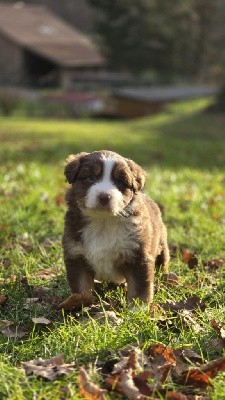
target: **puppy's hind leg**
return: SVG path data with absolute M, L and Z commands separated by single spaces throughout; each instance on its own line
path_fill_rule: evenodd
M 135 264 L 126 265 L 126 269 L 124 272 L 128 286 L 128 294 L 127 292 L 128 301 L 130 304 L 134 303 L 135 299 L 148 304 L 152 303 L 154 294 L 154 263 L 152 259 L 148 258 L 142 260 L 139 265 Z
M 168 274 L 169 270 L 169 266 L 168 268 L 170 258 L 169 251 L 169 249 L 167 241 L 167 231 L 165 226 L 163 226 L 161 239 L 160 242 L 160 253 L 157 255 L 155 263 L 157 269 L 158 268 L 162 267 L 162 270 L 163 274 Z

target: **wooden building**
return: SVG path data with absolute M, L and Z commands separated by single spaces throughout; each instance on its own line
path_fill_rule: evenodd
M 124 88 L 116 90 L 112 93 L 111 108 L 110 113 L 122 118 L 135 118 L 158 113 L 166 103 L 172 102 L 194 97 L 201 97 L 214 95 L 218 92 L 217 88 L 213 87 L 200 86 L 196 85 L 197 86 L 176 86 L 140 88 L 141 87 L 131 88 Z
M 40 87 L 49 86 L 59 86 L 68 87 L 73 79 L 75 73 L 82 71 L 97 71 L 104 67 L 104 59 L 90 38 L 68 24 L 48 10 L 45 6 L 25 4 L 20 1 L 14 4 L 0 3 L 0 85 L 28 85 Z

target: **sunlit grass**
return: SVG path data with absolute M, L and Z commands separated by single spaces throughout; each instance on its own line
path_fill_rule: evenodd
M 63 353 L 66 361 L 76 361 L 77 365 L 85 364 L 94 365 L 97 359 L 105 361 L 110 353 L 112 358 L 120 348 L 128 344 L 148 344 L 154 342 L 161 342 L 172 347 L 185 345 L 195 350 L 209 360 L 223 354 L 210 344 L 216 336 L 210 325 L 210 320 L 214 318 L 222 322 L 224 318 L 225 289 L 224 271 L 210 275 L 204 268 L 203 262 L 213 258 L 225 258 L 225 115 L 207 114 L 204 110 L 211 101 L 203 99 L 170 105 L 162 114 L 140 120 L 119 122 L 85 120 L 81 121 L 60 121 L 17 118 L 0 118 L 0 140 L 1 217 L 0 226 L 1 251 L 0 277 L 1 291 L 8 295 L 8 306 L 0 308 L 0 318 L 12 320 L 19 325 L 25 325 L 30 331 L 29 338 L 20 340 L 8 339 L 0 334 L 0 359 L 0 399 L 58 399 L 67 386 L 66 399 L 77 399 L 76 372 L 70 377 L 51 383 L 25 376 L 22 370 L 17 368 L 20 362 L 37 357 L 47 358 L 58 353 Z M 198 270 L 190 270 L 181 260 L 179 254 L 171 260 L 171 270 L 180 275 L 181 284 L 169 289 L 159 280 L 155 301 L 161 304 L 167 300 L 176 301 L 195 294 L 206 303 L 206 311 L 197 313 L 196 319 L 203 329 L 197 334 L 192 327 L 183 327 L 179 319 L 167 314 L 168 320 L 165 326 L 161 326 L 157 319 L 161 316 L 156 313 L 156 319 L 150 321 L 147 313 L 143 310 L 136 312 L 123 307 L 116 310 L 123 320 L 117 327 L 107 323 L 102 325 L 86 315 L 77 319 L 56 313 L 49 305 L 37 304 L 30 310 L 24 310 L 23 305 L 28 295 L 26 285 L 19 284 L 17 278 L 26 275 L 30 285 L 48 285 L 52 292 L 63 298 L 69 293 L 65 277 L 61 246 L 61 239 L 65 206 L 60 200 L 67 187 L 63 174 L 64 162 L 69 153 L 106 149 L 114 150 L 139 162 L 148 172 L 146 191 L 164 207 L 164 217 L 168 230 L 169 242 L 191 249 L 197 254 L 199 261 Z M 34 330 L 31 318 L 42 315 L 55 321 L 51 329 Z M 218 377 L 215 381 L 214 399 L 222 399 L 222 378 Z M 37 275 L 42 269 L 54 273 L 53 277 L 44 281 Z M 44 244 L 45 238 L 54 238 L 54 244 L 47 248 Z M 122 295 L 119 291 L 110 296 L 120 299 Z

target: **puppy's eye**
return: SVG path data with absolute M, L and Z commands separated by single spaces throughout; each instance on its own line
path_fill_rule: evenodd
M 122 179 L 118 179 L 117 182 L 117 184 L 125 189 L 131 189 L 131 185 L 126 181 L 125 181 Z

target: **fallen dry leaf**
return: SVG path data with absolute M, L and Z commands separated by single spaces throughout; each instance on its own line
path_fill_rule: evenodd
M 209 375 L 211 379 L 212 378 L 219 372 L 225 371 L 225 356 L 224 356 L 217 359 L 204 364 L 200 367 L 201 371 L 207 373 L 208 377 Z
M 190 310 L 183 310 L 178 313 L 178 314 L 180 317 L 184 325 L 185 325 L 190 328 L 192 328 L 195 333 L 199 333 L 202 329 L 202 328 L 196 321 L 193 314 Z
M 34 297 L 32 298 L 27 298 L 25 301 L 25 305 L 24 303 L 23 309 L 28 310 L 34 309 L 33 308 L 35 303 L 39 302 L 40 299 L 38 297 Z
M 70 310 L 75 309 L 78 310 L 83 308 L 81 307 L 86 307 L 91 305 L 93 301 L 93 297 L 92 297 L 91 293 L 85 293 L 77 294 L 79 293 L 75 293 L 71 295 L 65 300 L 57 306 L 58 311 L 59 310 L 63 309 L 66 310 Z
M 147 350 L 149 357 L 155 361 L 156 360 L 158 361 L 159 365 L 163 365 L 162 362 L 162 361 L 174 364 L 176 360 L 174 353 L 174 351 L 170 348 L 169 348 L 162 344 L 151 344 Z
M 223 259 L 213 259 L 208 261 L 207 261 L 203 263 L 206 270 L 210 272 L 212 272 L 216 271 L 224 266 L 224 262 L 225 263 Z
M 213 327 L 216 332 L 220 334 L 221 338 L 225 339 L 225 330 L 222 326 L 221 323 L 220 323 L 215 320 L 211 320 L 210 322 L 212 327 Z
M 179 285 L 179 278 L 176 274 L 171 272 L 172 273 L 164 274 L 163 273 L 162 279 L 165 284 L 169 286 L 175 286 Z
M 130 399 L 145 399 L 146 397 L 157 398 L 155 396 L 169 400 L 206 400 L 205 392 L 211 385 L 211 380 L 216 374 L 225 370 L 225 357 L 203 364 L 202 357 L 190 349 L 182 348 L 174 350 L 162 344 L 151 344 L 145 351 L 130 346 L 124 353 L 129 355 L 123 358 L 114 365 L 113 371 L 105 377 L 105 384 L 112 390 L 116 391 Z M 179 392 L 174 390 L 170 381 L 181 386 Z M 195 397 L 196 388 L 200 396 Z M 166 383 L 167 375 L 170 379 Z M 144 361 L 146 356 L 147 362 Z
M 152 377 L 158 382 L 163 383 L 165 382 L 169 374 L 171 369 L 176 363 L 176 359 L 173 350 L 169 348 L 162 344 L 153 344 L 147 349 L 147 353 L 151 362 Z
M 127 370 L 130 369 L 135 371 L 136 370 L 141 370 L 142 368 L 142 363 L 144 360 L 144 355 L 140 349 L 135 349 L 127 356 L 122 357 L 120 361 L 114 365 L 113 372 L 111 373 L 116 374 L 118 374 L 122 372 L 123 370 Z
M 183 249 L 182 252 L 182 261 L 188 264 L 189 268 L 195 268 L 198 264 L 198 260 L 195 254 L 188 249 Z
M 37 318 L 32 318 L 32 321 L 36 324 L 48 325 L 51 324 L 51 321 L 48 319 L 44 317 L 39 317 Z
M 75 367 L 74 364 L 64 364 L 63 356 L 59 355 L 48 359 L 44 360 L 41 358 L 36 359 L 21 363 L 22 367 L 24 368 L 27 375 L 29 375 L 33 374 L 51 381 L 55 380 L 58 376 L 64 375 L 68 375 L 73 372 Z
M 194 311 L 199 308 L 202 311 L 206 310 L 205 309 L 205 305 L 196 295 L 192 295 L 194 296 L 191 296 L 185 300 L 181 300 L 176 302 L 168 302 L 160 306 L 166 311 L 170 311 L 177 312 L 181 310 L 185 310 Z
M 19 328 L 16 324 L 12 324 L 6 327 L 6 328 L 1 330 L 1 331 L 6 337 L 11 338 L 22 338 L 27 335 L 28 335 L 28 332 L 26 328 L 20 327 Z
M 149 384 L 148 381 L 151 377 L 152 379 L 152 375 L 150 371 L 144 371 L 140 373 L 133 377 L 133 380 L 139 391 L 143 396 L 147 397 L 151 397 L 152 395 L 155 391 L 159 391 L 161 393 L 164 391 L 162 386 L 161 383 L 157 383 Z
M 83 397 L 88 400 L 105 400 L 105 396 L 106 390 L 100 389 L 97 385 L 92 382 L 88 374 L 84 368 L 80 367 L 79 369 L 78 378 L 79 394 Z
M 197 362 L 201 364 L 203 363 L 203 360 L 201 356 L 192 350 L 191 349 L 183 348 L 177 348 L 179 349 L 175 349 L 174 352 L 176 359 L 176 360 L 180 358 L 184 361 L 187 362 Z
M 7 300 L 7 296 L 3 295 L 0 295 L 0 305 L 4 305 L 5 304 Z
M 118 385 L 121 393 L 123 393 L 128 399 L 133 400 L 140 400 L 142 397 L 143 399 L 142 395 L 139 390 L 135 384 L 133 380 L 132 371 L 130 368 L 129 370 L 121 372 L 120 381 Z
M 183 385 L 187 385 L 192 386 L 196 388 L 204 389 L 204 390 L 208 387 L 206 386 L 211 386 L 211 378 L 215 377 L 217 373 L 224 371 L 225 371 L 225 356 L 218 359 L 214 360 L 202 365 L 198 368 L 189 368 L 185 371 L 183 371 L 181 375 L 176 379 L 176 383 Z

